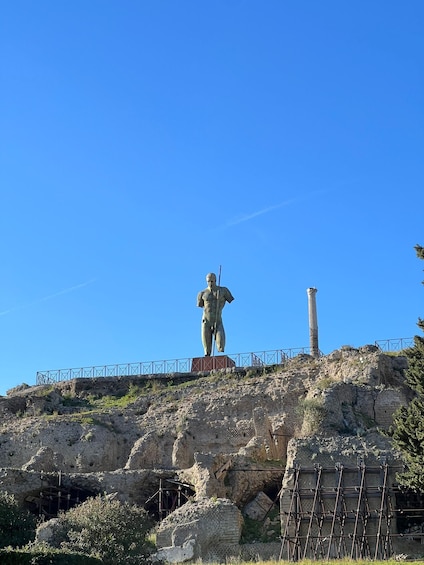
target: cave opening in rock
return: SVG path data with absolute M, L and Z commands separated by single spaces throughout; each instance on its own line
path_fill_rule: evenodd
M 97 495 L 97 493 L 92 491 L 75 486 L 65 487 L 61 485 L 57 486 L 51 485 L 30 493 L 25 497 L 25 507 L 32 513 L 46 520 L 57 517 L 60 511 L 66 511 L 80 504 L 89 498 Z
M 281 488 L 281 479 L 277 480 L 279 481 L 275 481 L 271 483 L 270 483 L 264 487 L 263 491 L 275 504 L 278 501 Z

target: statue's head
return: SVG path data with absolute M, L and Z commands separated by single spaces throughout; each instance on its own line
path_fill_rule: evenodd
M 216 284 L 216 275 L 213 273 L 209 273 L 206 275 L 206 279 L 208 287 L 209 288 L 213 288 Z

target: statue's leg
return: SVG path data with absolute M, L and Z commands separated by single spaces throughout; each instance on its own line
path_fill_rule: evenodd
M 224 328 L 222 322 L 217 325 L 216 336 L 216 340 L 217 350 L 220 352 L 224 352 L 225 346 L 225 333 Z
M 212 331 L 210 325 L 207 321 L 203 320 L 202 319 L 201 332 L 202 342 L 204 350 L 205 356 L 210 356 L 212 348 Z

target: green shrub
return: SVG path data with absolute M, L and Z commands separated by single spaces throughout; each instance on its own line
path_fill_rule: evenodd
M 37 521 L 36 517 L 24 509 L 20 507 L 14 496 L 6 492 L 0 492 L 0 548 L 9 546 L 16 547 L 24 545 L 34 539 Z
M 301 415 L 303 416 L 303 422 L 304 432 L 310 434 L 318 432 L 322 425 L 327 414 L 327 411 L 323 404 L 323 400 L 320 396 L 319 398 L 310 398 L 300 399 L 297 411 Z
M 101 496 L 89 499 L 80 505 L 59 516 L 59 521 L 55 539 L 55 545 L 69 550 L 99 557 L 104 565 L 137 564 L 147 561 L 155 546 L 146 538 L 152 525 L 147 513 L 143 508 Z
M 102 561 L 96 557 L 68 552 L 68 551 L 52 549 L 16 549 L 8 548 L 0 550 L 0 561 L 1 565 L 85 565 L 101 565 Z

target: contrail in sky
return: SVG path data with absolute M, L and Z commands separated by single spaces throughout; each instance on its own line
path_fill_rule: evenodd
M 93 283 L 97 279 L 91 279 L 87 281 L 59 291 L 41 298 L 30 303 L 20 305 L 1 312 L 0 311 L 0 316 L 3 316 L 12 312 L 33 306 L 49 300 L 65 294 L 69 293 Z
M 229 221 L 226 223 L 225 227 L 231 227 L 250 220 L 254 218 L 272 211 L 295 202 L 298 199 L 291 199 L 276 205 L 267 207 L 252 213 L 244 215 Z
M 351 180 L 338 183 L 338 185 L 332 189 L 325 188 L 312 191 L 307 194 L 303 195 L 287 200 L 276 205 L 271 206 L 264 208 L 252 213 L 240 216 L 228 221 L 222 228 L 226 228 L 234 226 L 250 220 L 259 216 L 263 215 L 272 211 L 291 204 L 296 203 L 303 201 L 307 198 L 313 196 L 330 192 L 336 188 L 354 182 L 356 179 Z

